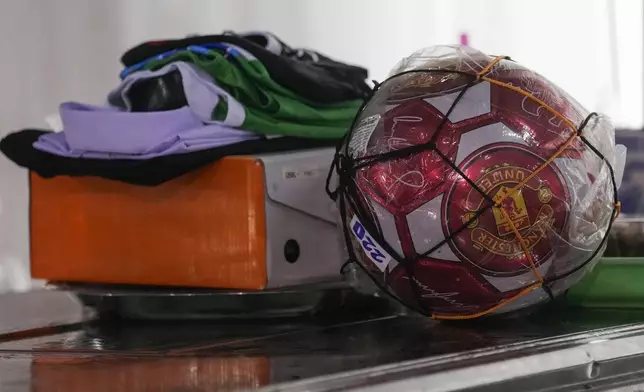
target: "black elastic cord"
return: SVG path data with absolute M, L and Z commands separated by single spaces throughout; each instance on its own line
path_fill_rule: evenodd
M 359 262 L 357 263 L 376 285 L 390 297 L 424 315 L 432 315 L 431 310 L 422 299 L 422 295 L 414 275 L 414 267 L 420 257 L 426 257 L 450 241 L 484 213 L 498 204 L 473 181 L 452 161 L 435 146 L 436 139 L 447 123 L 449 116 L 469 88 L 480 82 L 479 76 L 459 71 L 437 69 L 435 70 L 412 70 L 393 75 L 380 84 L 374 81 L 374 87 L 359 110 L 342 142 L 338 144 L 331 168 L 326 182 L 327 192 L 332 199 L 338 201 L 345 240 L 349 254 L 349 261 L 343 265 L 343 269 L 350 263 L 358 260 L 354 251 L 347 221 L 348 208 L 350 207 L 371 237 L 394 259 L 404 267 L 417 308 L 397 297 L 391 290 L 386 273 L 384 273 L 384 285 L 372 272 Z M 460 227 L 428 251 L 410 258 L 397 253 L 382 235 L 370 213 L 365 210 L 369 201 L 363 196 L 356 182 L 359 170 L 381 162 L 404 158 L 425 151 L 435 151 L 440 158 L 445 163 L 483 197 L 487 204 L 475 212 L 473 216 Z M 378 154 L 354 158 L 350 156 L 349 143 L 357 122 L 376 92 L 396 78 L 413 73 L 443 73 L 458 74 L 473 78 L 462 89 L 442 119 L 428 142 Z M 611 219 L 608 223 L 608 229 L 599 246 L 585 262 L 565 273 L 548 279 L 544 277 L 542 288 L 551 299 L 555 298 L 549 284 L 575 273 L 591 261 L 604 246 L 617 211 L 614 207 Z M 606 159 L 583 135 L 583 131 L 591 119 L 599 115 L 593 112 L 586 117 L 577 130 L 578 137 L 599 157 L 608 165 L 614 192 L 615 205 L 617 205 L 617 189 L 612 166 Z M 337 188 L 331 192 L 330 183 L 334 171 L 340 180 Z M 524 290 L 532 285 L 527 285 L 515 291 Z

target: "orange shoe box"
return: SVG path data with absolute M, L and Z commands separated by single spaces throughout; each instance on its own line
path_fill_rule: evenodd
M 218 162 L 155 187 L 145 187 L 92 177 L 60 177 L 45 179 L 30 173 L 30 236 L 31 270 L 33 278 L 58 281 L 112 284 L 135 284 L 256 290 L 341 279 L 339 272 L 343 258 L 331 205 L 324 191 L 326 172 L 333 155 L 332 148 L 289 153 L 225 158 Z

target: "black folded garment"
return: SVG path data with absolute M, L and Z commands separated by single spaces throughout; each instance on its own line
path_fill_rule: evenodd
M 154 78 L 144 79 L 139 81 L 131 86 L 128 93 L 132 112 L 143 112 L 166 111 L 179 109 L 188 105 L 187 99 L 183 87 L 182 76 L 177 70 Z
M 177 49 L 185 48 L 191 45 L 202 45 L 212 43 L 228 43 L 238 46 L 254 55 L 266 67 L 274 81 L 310 101 L 324 104 L 365 98 L 371 90 L 364 80 L 368 77 L 367 69 L 335 61 L 317 52 L 291 48 L 274 35 L 270 33 L 254 33 L 243 35 L 226 34 L 222 35 L 192 36 L 187 38 L 146 42 L 130 49 L 122 55 L 121 62 L 127 67 L 134 65 L 160 54 Z
M 288 137 L 252 140 L 190 153 L 164 156 L 143 160 L 116 159 L 112 160 L 62 157 L 35 149 L 32 144 L 42 135 L 51 132 L 42 130 L 26 129 L 8 135 L 0 141 L 0 149 L 11 161 L 36 173 L 45 178 L 51 178 L 62 175 L 71 176 L 94 176 L 142 186 L 155 186 L 200 168 L 227 156 L 236 155 L 246 155 L 307 149 L 336 145 L 337 141 Z

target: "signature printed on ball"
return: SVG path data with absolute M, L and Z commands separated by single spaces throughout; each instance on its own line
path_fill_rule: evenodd
M 354 215 L 350 223 L 352 233 L 360 243 L 360 245 L 369 259 L 383 272 L 385 271 L 392 258 L 381 246 L 377 244 L 373 238 L 369 234 L 357 217 Z

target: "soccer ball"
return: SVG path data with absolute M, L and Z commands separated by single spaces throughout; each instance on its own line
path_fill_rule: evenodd
M 614 163 L 614 131 L 607 117 L 588 113 L 580 104 L 543 77 L 508 59 L 499 59 L 466 47 L 446 46 L 423 49 L 400 62 L 358 116 L 341 152 L 353 168 L 340 181 L 340 207 L 345 236 L 352 255 L 379 285 L 407 305 L 423 313 L 467 318 L 519 309 L 558 295 L 582 277 L 602 254 L 607 230 L 615 215 L 616 190 L 610 165 Z

